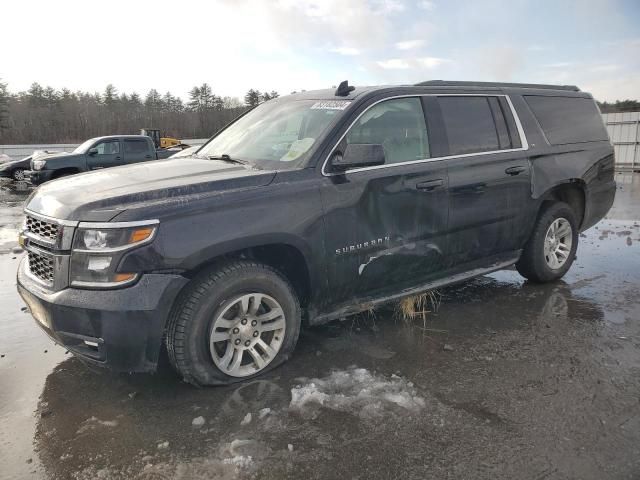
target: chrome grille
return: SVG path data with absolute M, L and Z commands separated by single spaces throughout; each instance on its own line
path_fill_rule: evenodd
M 49 222 L 27 215 L 26 218 L 26 230 L 31 233 L 52 242 L 56 242 L 60 231 L 60 226 L 54 223 Z
M 54 277 L 54 262 L 52 257 L 39 254 L 32 252 L 28 252 L 28 266 L 31 273 L 38 278 L 48 283 L 53 283 Z

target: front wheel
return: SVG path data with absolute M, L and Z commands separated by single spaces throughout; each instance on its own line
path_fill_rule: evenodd
M 186 381 L 198 385 L 223 385 L 254 377 L 271 369 L 287 360 L 294 348 L 299 334 L 301 318 L 299 302 L 291 285 L 280 273 L 268 265 L 247 261 L 236 261 L 214 270 L 207 271 L 195 278 L 181 295 L 173 310 L 166 332 L 166 345 L 171 363 Z
M 538 219 L 530 238 L 524 248 L 522 256 L 516 264 L 516 268 L 520 274 L 529 280 L 541 283 L 554 281 L 564 276 L 574 261 L 578 243 L 578 227 L 575 215 L 570 206 L 561 202 L 557 202 L 544 209 Z
M 21 168 L 17 168 L 12 172 L 12 176 L 15 181 L 24 181 L 25 179 L 25 170 Z

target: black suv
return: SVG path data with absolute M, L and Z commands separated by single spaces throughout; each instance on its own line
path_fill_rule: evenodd
M 50 182 L 36 190 L 26 202 L 26 218 L 20 241 L 28 253 L 18 269 L 18 289 L 38 323 L 54 340 L 87 361 L 125 371 L 154 371 L 163 343 L 174 367 L 187 381 L 201 385 L 224 384 L 252 377 L 283 363 L 293 352 L 302 323 L 312 325 L 343 317 L 403 297 L 515 265 L 520 273 L 533 282 L 550 282 L 563 276 L 574 261 L 580 232 L 592 226 L 608 212 L 615 194 L 613 149 L 593 98 L 576 87 L 433 81 L 411 86 L 353 88 L 343 82 L 338 89 L 308 92 L 268 101 L 235 120 L 190 157 L 109 169 Z

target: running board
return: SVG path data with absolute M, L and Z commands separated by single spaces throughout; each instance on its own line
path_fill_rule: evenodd
M 402 298 L 423 293 L 430 290 L 447 286 L 466 281 L 473 278 L 507 268 L 516 263 L 519 259 L 521 254 L 521 249 L 508 255 L 502 255 L 488 266 L 478 267 L 451 275 L 446 275 L 440 278 L 426 283 L 414 288 L 406 289 L 392 295 L 381 297 L 373 297 L 358 299 L 344 304 L 339 308 L 331 312 L 309 318 L 309 325 L 316 325 L 325 323 L 369 310 L 380 305 L 398 300 Z

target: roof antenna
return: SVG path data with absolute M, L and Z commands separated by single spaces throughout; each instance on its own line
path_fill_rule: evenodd
M 355 90 L 355 86 L 349 86 L 347 80 L 341 82 L 335 92 L 335 96 L 348 96 L 351 91 Z

